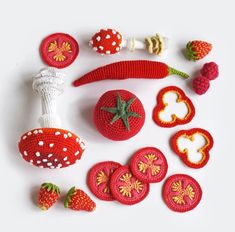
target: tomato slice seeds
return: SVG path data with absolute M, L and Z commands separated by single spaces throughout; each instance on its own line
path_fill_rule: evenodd
M 195 179 L 190 176 L 183 174 L 176 174 L 169 177 L 164 184 L 162 195 L 163 193 L 163 198 L 167 206 L 174 211 L 179 212 L 184 212 L 189 211 L 195 208 L 199 203 L 201 199 L 202 195 L 202 190 L 199 184 Z
M 123 204 L 130 205 L 132 205 L 138 203 L 144 199 L 148 195 L 149 191 L 149 184 L 141 181 L 134 176 L 131 171 L 129 167 L 130 166 L 121 166 L 115 171 L 111 177 L 110 187 L 113 195 L 116 200 Z

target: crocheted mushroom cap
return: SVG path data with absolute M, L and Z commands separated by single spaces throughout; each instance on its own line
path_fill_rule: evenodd
M 57 168 L 63 168 L 73 164 L 81 158 L 82 154 L 85 149 L 85 144 L 81 139 L 71 132 L 66 130 L 55 128 L 38 128 L 40 129 L 35 129 L 23 134 L 18 145 L 19 146 L 19 150 L 24 160 L 25 160 L 31 164 L 41 168 L 48 168 L 52 169 Z
M 132 137 L 138 133 L 144 125 L 145 117 L 145 112 L 142 104 L 140 100 L 132 93 L 128 91 L 124 90 L 113 90 L 107 92 L 103 94 L 97 103 L 94 110 L 94 122 L 99 132 L 104 136 L 112 140 L 120 141 L 121 140 L 126 140 Z
M 120 51 L 121 47 L 122 40 L 122 36 L 120 33 L 113 29 L 102 29 L 92 37 L 89 43 L 89 44 L 94 48 L 92 49 L 101 54 L 106 54 L 106 55 L 118 53 Z

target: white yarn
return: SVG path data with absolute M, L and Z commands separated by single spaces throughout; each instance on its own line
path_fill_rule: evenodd
M 41 96 L 42 110 L 42 115 L 39 119 L 39 124 L 40 122 L 41 127 L 50 127 L 54 128 L 56 127 L 60 127 L 60 119 L 56 113 L 56 97 L 63 93 L 64 87 L 64 76 L 63 74 L 58 72 L 57 69 L 53 68 L 49 67 L 51 68 L 46 68 L 41 70 L 37 75 L 33 77 L 33 86 L 32 86 L 34 91 Z

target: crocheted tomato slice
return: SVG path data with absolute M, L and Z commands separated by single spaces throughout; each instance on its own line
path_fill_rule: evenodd
M 110 190 L 110 180 L 111 176 L 115 170 L 121 166 L 119 163 L 111 161 L 105 161 L 107 162 L 102 162 L 98 163 L 91 168 L 88 174 L 88 180 L 87 178 L 88 185 L 92 193 L 98 198 L 102 200 L 110 201 L 115 200 Z
M 120 167 L 115 171 L 111 177 L 110 187 L 113 195 L 116 200 L 123 204 L 130 205 L 132 205 L 140 202 L 141 201 L 148 195 L 149 191 L 149 184 L 141 181 L 134 176 L 131 171 L 129 167 L 130 166 L 124 166 Z
M 189 211 L 195 208 L 199 203 L 201 199 L 202 195 L 202 190 L 199 184 L 195 179 L 190 176 L 183 174 L 177 174 L 170 176 L 166 181 L 163 187 L 163 197 L 165 202 L 168 207 L 174 211 L 179 212 L 184 212 Z
M 140 180 L 147 183 L 151 183 L 160 182 L 165 176 L 167 172 L 168 168 L 167 160 L 166 159 L 164 155 L 159 149 L 152 147 L 147 147 L 139 150 L 135 153 L 131 159 L 130 163 L 130 167 L 133 174 Z
M 67 34 L 61 33 L 56 33 L 48 36 L 43 40 L 41 44 L 40 49 L 41 56 L 45 63 L 51 66 L 58 68 L 63 68 L 69 66 L 76 58 L 79 52 L 79 46 L 75 39 L 71 36 Z

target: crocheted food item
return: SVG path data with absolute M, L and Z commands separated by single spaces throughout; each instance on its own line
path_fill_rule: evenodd
M 59 187 L 51 183 L 43 183 L 39 191 L 38 200 L 38 207 L 42 210 L 47 210 L 56 203 L 59 198 L 60 194 L 60 190 Z
M 202 68 L 200 72 L 201 72 L 202 76 L 206 77 L 207 79 L 212 80 L 216 79 L 219 75 L 219 69 L 218 65 L 214 62 L 208 62 L 210 63 L 205 63 Z
M 42 111 L 43 115 L 39 118 L 41 128 L 34 129 L 27 132 L 22 135 L 18 145 L 19 150 L 24 160 L 37 167 L 55 169 L 63 168 L 73 164 L 80 159 L 85 149 L 85 145 L 81 138 L 68 130 L 60 129 L 60 120 L 56 113 L 56 109 L 55 98 L 63 92 L 63 85 L 64 83 L 62 74 L 58 73 L 54 68 L 48 68 L 43 70 L 33 78 L 33 90 L 41 96 L 42 104 Z
M 113 195 L 116 200 L 123 204 L 130 205 L 132 205 L 140 202 L 145 199 L 149 192 L 149 184 L 141 181 L 133 175 L 131 171 L 130 170 L 129 166 L 123 166 L 116 169 L 116 170 L 111 177 L 110 188 L 111 186 L 111 191 Z
M 69 208 L 73 210 L 79 211 L 81 210 L 91 212 L 95 210 L 96 209 L 96 205 L 94 201 L 82 190 L 81 189 L 77 189 L 74 187 L 72 187 L 68 192 L 66 198 L 64 202 L 64 206 L 65 208 Z
M 98 130 L 101 134 L 107 138 L 118 141 L 122 140 L 126 140 L 136 135 L 140 131 L 144 124 L 145 120 L 145 112 L 142 104 L 140 100 L 132 93 L 128 91 L 124 90 L 112 90 L 103 94 L 100 98 L 95 107 L 94 112 L 94 122 Z
M 114 171 L 122 165 L 118 163 L 111 161 L 105 161 L 107 162 L 102 162 L 98 163 L 91 168 L 88 174 L 87 182 L 90 189 L 93 194 L 98 198 L 102 200 L 108 201 L 112 201 L 115 200 L 110 190 L 110 179 Z
M 23 159 L 31 164 L 41 168 L 48 168 L 52 169 L 57 168 L 63 168 L 73 164 L 80 159 L 85 147 L 84 143 L 81 139 L 71 132 L 66 130 L 55 128 L 38 128 L 27 132 L 21 136 L 21 139 L 19 143 L 19 150 L 22 155 Z
M 146 147 L 137 151 L 132 157 L 130 163 L 130 167 L 132 172 L 135 177 L 142 181 L 146 183 L 154 183 L 159 182 L 164 179 L 166 175 L 168 167 L 167 161 L 164 155 L 159 149 L 152 147 Z
M 101 29 L 100 31 L 95 34 L 92 38 L 89 43 L 93 48 L 93 50 L 101 54 L 114 54 L 119 52 L 121 48 L 122 39 L 122 35 L 120 33 L 113 29 Z
M 84 75 L 73 82 L 73 84 L 75 87 L 94 82 L 99 81 L 111 79 L 109 80 L 122 80 L 130 78 L 134 78 L 157 79 L 161 79 L 174 74 L 186 79 L 189 77 L 188 74 L 184 73 L 166 65 L 165 63 L 146 60 L 133 60 L 129 61 L 122 61 L 106 65 L 98 68 Z
M 208 80 L 206 77 L 202 76 L 197 76 L 199 77 L 195 77 L 192 82 L 192 87 L 196 94 L 201 95 L 205 94 L 208 90 L 210 86 L 209 78 Z
M 67 34 L 61 33 L 56 33 L 48 36 L 43 40 L 41 44 L 40 49 L 41 56 L 44 62 L 50 66 L 52 66 L 58 68 L 64 68 L 68 66 L 73 63 L 73 62 L 76 58 L 79 52 L 79 46 L 76 40 L 71 36 Z
M 198 40 L 194 40 L 187 43 L 186 48 L 186 56 L 189 60 L 196 61 L 201 59 L 205 57 L 212 49 L 212 44 L 211 44 L 207 42 Z
M 171 146 L 173 150 L 181 159 L 186 165 L 192 168 L 198 169 L 204 167 L 207 163 L 209 159 L 210 155 L 209 153 L 211 149 L 213 146 L 213 139 L 210 133 L 207 131 L 203 129 L 199 128 L 193 128 L 189 130 L 181 130 L 179 131 L 172 137 L 171 142 Z M 184 138 L 188 139 L 193 142 L 195 139 L 195 135 L 199 135 L 203 137 L 205 139 L 205 143 L 202 147 L 198 149 L 198 153 L 202 154 L 201 155 L 201 159 L 197 162 L 192 161 L 189 157 L 190 154 L 188 149 L 187 148 L 183 148 L 179 146 L 179 139 Z
M 133 51 L 136 49 L 143 49 L 148 50 L 149 54 L 153 54 L 160 55 L 168 46 L 168 39 L 165 37 L 163 37 L 158 34 L 155 35 L 150 37 L 146 37 L 144 41 L 140 41 L 135 39 L 136 38 L 130 38 L 126 40 L 123 37 L 117 30 L 111 29 L 101 29 L 100 31 L 94 34 L 89 43 L 89 44 L 93 49 L 93 50 L 102 55 L 107 55 L 119 53 L 122 47 L 125 47 L 131 51 Z
M 183 90 L 175 86 L 169 86 L 160 90 L 160 91 L 157 97 L 157 106 L 154 108 L 153 113 L 153 119 L 155 123 L 162 127 L 173 127 L 175 126 L 189 123 L 193 118 L 195 114 L 195 110 L 194 106 L 192 102 L 186 95 L 183 91 Z M 188 111 L 186 115 L 182 118 L 179 117 L 174 113 L 171 114 L 171 119 L 170 121 L 166 121 L 161 118 L 161 114 L 166 108 L 169 104 L 165 102 L 165 96 L 169 93 L 174 93 L 178 96 L 176 102 L 179 103 L 184 103 L 187 108 Z
M 163 198 L 166 204 L 171 210 L 182 213 L 194 209 L 199 203 L 201 199 L 202 195 L 202 190 L 199 184 L 195 179 L 190 176 L 183 174 L 176 174 L 169 177 L 164 184 L 163 189 Z

